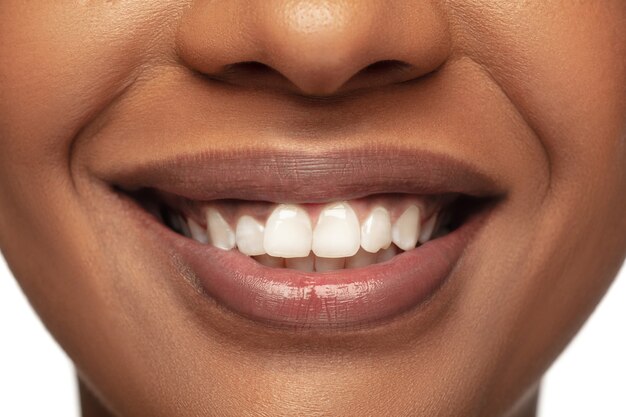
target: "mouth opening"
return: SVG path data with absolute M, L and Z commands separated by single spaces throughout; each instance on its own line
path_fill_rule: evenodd
M 184 238 L 191 239 L 202 245 L 211 245 L 226 251 L 237 251 L 270 268 L 282 268 L 310 272 L 322 272 L 365 267 L 388 261 L 406 251 L 418 250 L 422 245 L 456 231 L 472 216 L 482 211 L 493 202 L 493 198 L 479 197 L 456 193 L 436 195 L 415 195 L 399 193 L 370 195 L 355 199 L 322 203 L 302 203 L 298 204 L 232 199 L 197 201 L 149 188 L 129 192 L 116 189 L 131 198 L 165 227 Z

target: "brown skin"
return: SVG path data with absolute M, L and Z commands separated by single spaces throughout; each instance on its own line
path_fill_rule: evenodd
M 540 377 L 590 314 L 614 278 L 626 254 L 626 2 L 620 0 L 580 0 L 318 1 L 240 0 L 218 1 L 1 1 L 0 12 L 0 249 L 43 322 L 75 362 L 82 385 L 85 416 L 147 416 L 343 415 L 350 416 L 533 416 Z M 506 198 L 468 250 L 463 271 L 425 315 L 417 313 L 369 330 L 312 337 L 269 330 L 221 310 L 189 288 L 167 259 L 155 259 L 154 251 L 113 203 L 98 173 L 117 158 L 160 157 L 182 151 L 245 146 L 254 142 L 259 121 L 284 133 L 282 145 L 295 150 L 309 139 L 319 145 L 363 140 L 350 133 L 367 125 L 368 141 L 385 140 L 391 128 L 401 145 L 417 149 L 444 149 L 485 166 L 506 188 Z M 146 129 L 155 119 L 168 133 L 148 140 L 111 134 L 98 139 L 97 131 L 129 123 Z M 385 66 L 375 74 L 359 71 L 370 64 L 390 58 L 413 65 L 406 73 Z M 259 60 L 276 72 L 249 68 L 225 74 L 223 65 Z M 307 95 L 342 96 L 342 101 L 327 106 L 305 100 Z M 230 112 L 228 123 L 216 123 L 213 117 Z M 192 70 L 218 79 L 198 77 Z

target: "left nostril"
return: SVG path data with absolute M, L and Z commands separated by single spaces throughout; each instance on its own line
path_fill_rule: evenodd
M 397 60 L 381 60 L 366 66 L 355 74 L 342 86 L 342 90 L 357 90 L 365 88 L 373 88 L 386 85 L 402 83 L 423 76 L 419 69 L 412 65 L 403 61 Z
M 364 67 L 359 73 L 365 74 L 376 75 L 390 73 L 411 73 L 413 66 L 405 62 L 397 60 L 380 60 Z

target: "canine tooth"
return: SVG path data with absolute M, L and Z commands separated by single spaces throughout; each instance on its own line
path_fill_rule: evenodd
M 385 262 L 389 260 L 395 256 L 398 252 L 398 248 L 394 245 L 391 245 L 389 248 L 381 250 L 377 255 L 376 263 L 380 263 Z
M 234 248 L 236 242 L 235 239 L 235 235 L 231 228 L 222 216 L 217 209 L 211 207 L 206 211 L 208 232 L 212 245 L 221 249 L 228 250 Z
M 373 209 L 361 227 L 361 247 L 368 252 L 375 253 L 382 249 L 388 248 L 392 241 L 391 232 L 391 221 L 389 213 L 385 208 L 380 206 Z
M 345 268 L 353 268 L 364 267 L 376 263 L 377 258 L 377 254 L 369 252 L 361 248 L 355 255 L 346 259 L 345 264 Z
M 263 244 L 264 236 L 264 226 L 250 216 L 244 215 L 238 220 L 235 233 L 237 247 L 239 251 L 247 255 L 252 256 L 264 254 L 265 252 Z
M 325 207 L 321 212 L 313 234 L 312 249 L 316 256 L 328 258 L 340 258 L 352 256 L 358 251 L 361 242 L 359 221 L 354 211 L 348 202 L 339 202 Z
M 344 268 L 345 262 L 345 258 L 333 258 L 315 257 L 315 271 L 319 272 L 323 272 L 336 270 Z
M 263 245 L 266 253 L 272 256 L 285 258 L 304 257 L 308 256 L 311 250 L 312 240 L 312 231 L 311 222 L 307 213 L 300 206 L 283 204 L 275 208 L 269 217 L 266 223 Z
M 203 244 L 207 244 L 209 240 L 208 235 L 206 229 L 201 226 L 192 219 L 190 217 L 187 221 L 188 227 L 192 238 L 197 241 Z
M 392 240 L 400 249 L 407 250 L 413 249 L 416 245 L 418 240 L 420 225 L 420 211 L 418 207 L 414 205 L 410 205 L 396 221 L 392 228 Z
M 433 214 L 422 226 L 419 237 L 419 243 L 425 243 L 431 239 L 437 219 L 437 214 Z
M 282 268 L 284 265 L 284 259 L 279 257 L 275 257 L 265 254 L 262 255 L 254 256 L 254 259 L 260 263 L 266 266 L 276 268 Z
M 295 258 L 291 258 L 285 259 L 285 267 L 288 268 L 306 272 L 314 272 L 314 254 L 310 254 L 306 257 Z

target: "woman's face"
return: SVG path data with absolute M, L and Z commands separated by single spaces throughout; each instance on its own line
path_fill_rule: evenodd
M 1 1 L 0 6 L 0 248 L 38 314 L 76 364 L 80 379 L 112 414 L 128 416 L 357 415 L 499 416 L 528 414 L 541 375 L 587 317 L 614 278 L 626 252 L 626 3 L 621 0 L 496 1 L 492 0 L 405 1 L 243 0 L 215 1 Z M 438 234 L 427 243 L 370 266 L 349 269 L 345 246 L 368 235 L 382 249 L 390 229 L 395 247 L 413 239 L 415 224 L 424 229 L 429 210 L 438 214 Z M 208 246 L 175 232 L 176 213 L 212 229 Z M 245 235 L 271 255 L 254 260 L 230 246 Z M 298 261 L 314 263 L 314 273 L 293 269 L 306 239 L 316 256 Z M 380 236 L 358 228 L 378 206 Z M 414 205 L 421 217 L 404 216 L 406 230 L 394 225 Z M 258 221 L 241 230 L 235 224 L 246 214 Z M 444 211 L 449 209 L 450 233 L 442 230 Z M 321 203 L 345 202 L 333 212 Z

